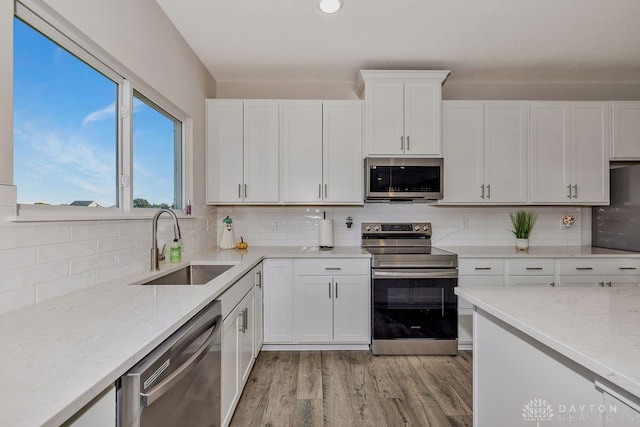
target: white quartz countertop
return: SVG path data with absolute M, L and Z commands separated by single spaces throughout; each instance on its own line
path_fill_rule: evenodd
M 640 309 L 640 288 L 457 288 L 456 293 L 476 306 L 519 330 L 635 396 L 640 397 Z
M 161 265 L 161 272 L 142 271 L 122 279 L 105 283 L 12 312 L 0 315 L 0 383 L 0 426 L 21 426 L 60 425 L 115 381 L 201 309 L 218 296 L 265 257 L 276 258 L 371 257 L 359 247 L 337 247 L 331 250 L 320 250 L 316 247 L 251 247 L 247 250 L 213 250 L 185 257 L 182 263 Z M 205 285 L 193 286 L 132 286 L 186 265 L 190 263 L 238 264 Z
M 526 251 L 519 251 L 513 246 L 443 246 L 435 245 L 440 248 L 458 254 L 458 258 L 563 258 L 584 258 L 588 257 L 607 258 L 640 258 L 640 253 L 618 250 L 585 246 L 532 246 Z

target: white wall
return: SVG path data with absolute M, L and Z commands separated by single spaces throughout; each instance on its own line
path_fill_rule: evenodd
M 210 210 L 204 206 L 205 98 L 215 97 L 215 81 L 176 30 L 154 0 L 83 0 L 46 0 L 47 4 L 131 71 L 137 77 L 173 103 L 193 119 L 193 145 L 187 153 L 193 165 L 193 218 L 181 221 L 185 253 L 189 254 L 215 245 L 215 221 L 209 221 Z M 114 221 L 41 222 L 15 223 L 8 219 L 16 214 L 14 186 L 0 186 L 0 312 L 4 312 L 125 275 L 134 271 L 148 268 L 151 243 L 151 219 Z M 12 39 L 13 1 L 1 1 L 0 6 L 0 118 L 0 184 L 12 184 L 12 137 L 13 133 L 12 112 Z M 172 223 L 163 219 L 159 236 L 160 242 L 172 239 Z
M 359 207 L 219 207 L 210 209 L 216 211 L 218 223 L 228 215 L 233 219 L 235 237 L 239 240 L 242 235 L 250 245 L 269 245 L 318 246 L 318 224 L 325 210 L 328 218 L 334 221 L 334 246 L 360 245 L 361 234 L 360 227 L 361 222 L 431 222 L 433 226 L 432 242 L 436 246 L 515 246 L 509 214 L 519 209 L 533 210 L 539 214 L 530 239 L 530 246 L 571 246 L 590 245 L 590 240 L 583 243 L 582 214 L 580 207 L 439 207 L 426 204 L 375 204 Z M 561 228 L 561 219 L 564 214 L 574 215 L 576 221 L 572 229 Z M 353 216 L 354 226 L 349 230 L 345 224 L 347 216 Z
M 490 82 L 482 82 L 460 81 L 455 79 L 455 70 L 452 70 L 452 75 L 443 87 L 443 99 L 448 100 L 583 100 L 640 100 L 640 82 Z M 232 99 L 244 98 L 249 99 L 253 98 L 260 99 L 266 98 L 287 99 L 357 99 L 355 92 L 355 77 L 353 82 L 335 82 L 331 83 L 301 82 L 218 82 L 218 97 Z

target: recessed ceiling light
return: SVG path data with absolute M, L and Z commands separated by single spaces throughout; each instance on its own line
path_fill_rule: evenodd
M 330 14 L 337 12 L 341 7 L 342 6 L 341 1 L 341 0 L 321 0 L 319 4 L 319 7 L 321 11 L 325 13 Z

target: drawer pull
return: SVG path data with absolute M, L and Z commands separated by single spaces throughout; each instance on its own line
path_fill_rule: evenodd
M 475 270 L 491 270 L 491 267 L 475 267 Z
M 619 270 L 637 270 L 637 268 L 635 267 L 618 267 Z
M 325 270 L 330 271 L 339 271 L 342 269 L 339 267 L 325 267 Z
M 539 271 L 544 269 L 541 267 L 526 267 L 526 270 L 531 271 L 531 270 L 535 271 Z
M 588 270 L 586 271 L 593 270 L 593 267 L 576 267 L 576 271 L 577 270 L 581 271 Z

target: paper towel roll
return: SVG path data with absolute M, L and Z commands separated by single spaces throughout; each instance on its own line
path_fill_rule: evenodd
M 331 220 L 324 219 L 320 220 L 319 229 L 319 246 L 322 248 L 333 248 L 333 221 Z

